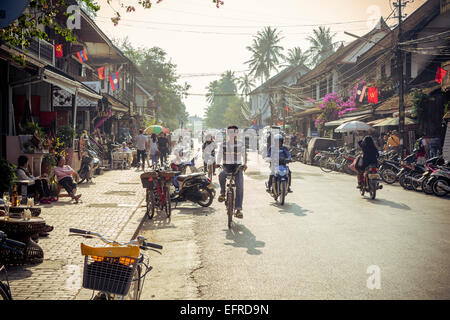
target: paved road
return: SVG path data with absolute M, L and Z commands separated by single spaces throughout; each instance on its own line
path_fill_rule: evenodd
M 211 208 L 203 209 L 195 205 L 185 204 L 174 210 L 171 221 L 158 217 L 144 224 L 143 232 L 148 238 L 165 245 L 163 256 L 152 255 L 153 269 L 146 284 L 143 299 L 434 299 L 450 299 L 450 200 L 404 190 L 398 186 L 385 186 L 373 201 L 358 194 L 355 177 L 337 173 L 323 173 L 319 168 L 297 163 L 292 163 L 294 193 L 288 195 L 285 206 L 278 206 L 265 191 L 264 181 L 267 177 L 267 165 L 253 153 L 251 164 L 245 175 L 244 219 L 237 221 L 231 230 L 227 229 L 224 204 L 215 201 Z

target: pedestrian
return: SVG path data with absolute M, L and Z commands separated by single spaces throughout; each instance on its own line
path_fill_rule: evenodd
M 215 159 L 215 153 L 216 145 L 213 138 L 211 134 L 207 134 L 205 138 L 205 141 L 202 146 L 203 157 L 204 167 L 204 172 L 207 172 L 207 167 L 208 161 L 213 161 L 213 175 L 215 175 L 215 164 L 216 166 Z
M 158 147 L 156 134 L 152 134 L 149 141 L 149 151 L 152 162 L 152 166 L 156 166 L 158 162 L 158 158 L 160 154 Z
M 166 138 L 164 133 L 161 132 L 159 137 L 158 140 L 158 149 L 160 153 L 160 157 L 161 167 L 167 160 L 167 156 L 169 153 L 168 139 Z
M 136 138 L 137 159 L 137 161 L 139 167 L 141 157 L 142 159 L 142 169 L 143 171 L 145 167 L 146 151 L 146 145 L 148 140 L 146 136 L 143 133 L 143 129 L 139 129 L 139 134 Z

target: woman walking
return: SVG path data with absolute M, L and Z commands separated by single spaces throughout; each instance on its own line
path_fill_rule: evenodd
M 158 143 L 157 138 L 155 134 L 152 134 L 149 140 L 149 152 L 152 162 L 152 166 L 154 167 L 158 164 L 158 160 L 160 153 L 158 149 Z

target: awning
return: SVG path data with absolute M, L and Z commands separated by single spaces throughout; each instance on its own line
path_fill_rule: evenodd
M 398 126 L 399 124 L 399 119 L 398 117 L 396 118 L 388 118 L 381 122 L 375 125 L 373 125 L 374 127 L 393 126 Z M 417 123 L 416 121 L 407 117 L 405 117 L 405 125 L 412 125 Z
M 310 115 L 319 113 L 322 111 L 319 108 L 315 107 L 295 114 L 292 116 L 296 118 L 301 118 Z
M 375 120 L 368 122 L 366 123 L 372 126 L 377 125 L 377 124 L 382 122 L 388 119 L 391 119 L 391 117 L 387 117 L 389 118 L 383 118 Z
M 334 126 L 338 126 L 344 123 L 351 121 L 358 120 L 368 117 L 368 115 L 361 115 L 359 116 L 343 118 L 337 120 L 331 121 L 325 123 L 324 126 L 329 127 Z
M 79 81 L 70 79 L 61 74 L 51 71 L 45 68 L 42 76 L 42 80 L 49 83 L 59 87 L 64 90 L 73 95 L 75 94 L 76 89 L 78 89 L 78 97 L 86 99 L 95 102 L 100 99 L 102 99 L 102 96 L 96 93 L 91 89 Z
M 108 101 L 112 108 L 112 111 L 121 112 L 127 112 L 129 111 L 129 107 L 125 105 L 115 98 L 105 93 L 104 95 Z

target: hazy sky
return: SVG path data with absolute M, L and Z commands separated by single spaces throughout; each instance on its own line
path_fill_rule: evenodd
M 285 50 L 298 46 L 305 50 L 310 47 L 306 37 L 319 25 L 325 25 L 336 33 L 336 40 L 347 43 L 355 39 L 342 33 L 346 31 L 360 36 L 372 29 L 375 21 L 382 15 L 385 19 L 392 11 L 392 0 L 226 0 L 222 0 L 226 3 L 218 9 L 210 0 L 164 0 L 148 9 L 140 8 L 136 0 L 125 1 L 112 0 L 110 5 L 121 13 L 122 18 L 118 26 L 114 27 L 110 19 L 113 15 L 113 11 L 106 0 L 97 0 L 102 9 L 97 14 L 96 22 L 110 38 L 128 38 L 135 47 L 159 47 L 165 50 L 177 67 L 178 74 L 182 76 L 180 82 L 188 82 L 192 87 L 189 92 L 193 94 L 205 94 L 207 85 L 212 81 L 220 78 L 220 74 L 228 70 L 235 71 L 237 76 L 241 76 L 247 68 L 245 62 L 250 59 L 250 52 L 245 48 L 251 44 L 253 36 L 266 25 L 277 27 L 283 38 L 281 44 Z M 203 117 L 207 104 L 204 96 L 190 95 L 184 102 L 190 115 L 197 115 Z M 426 1 L 416 0 L 407 5 L 406 12 L 408 15 Z M 136 12 L 127 13 L 121 8 L 120 3 L 136 5 Z M 395 25 L 397 21 L 394 13 L 387 22 L 390 26 Z M 199 76 L 206 73 L 209 76 Z

